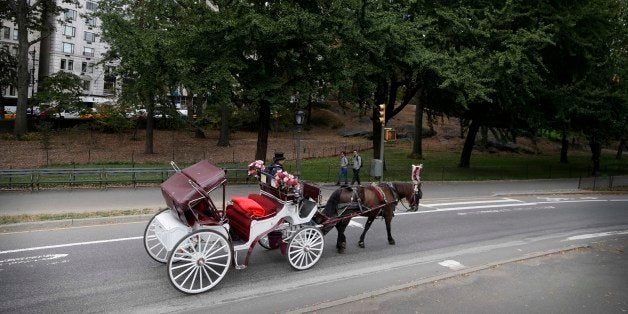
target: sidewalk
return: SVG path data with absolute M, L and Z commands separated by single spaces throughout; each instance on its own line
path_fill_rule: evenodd
M 162 208 L 166 206 L 158 186 L 141 188 L 75 189 L 44 190 L 32 192 L 28 191 L 0 191 L 0 215 L 69 213 L 80 213 L 100 211 L 157 208 Z M 497 195 L 518 194 L 556 193 L 577 191 L 578 179 L 557 179 L 555 180 L 495 181 L 455 182 L 423 182 L 423 189 L 424 200 L 467 197 L 488 197 Z M 228 185 L 226 189 L 226 201 L 235 196 L 245 196 L 249 194 L 258 192 L 258 185 Z M 323 203 L 337 187 L 324 183 L 321 187 Z M 212 194 L 212 198 L 217 206 L 222 206 L 222 188 L 218 188 Z

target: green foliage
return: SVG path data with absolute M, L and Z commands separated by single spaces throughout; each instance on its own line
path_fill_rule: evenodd
M 131 129 L 132 129 L 134 125 L 132 121 L 127 118 L 124 110 L 114 106 L 108 105 L 103 105 L 98 108 L 96 119 L 96 124 L 106 133 L 122 133 Z
M 10 53 L 8 46 L 0 46 L 0 69 L 2 69 L 0 72 L 0 97 L 4 96 L 4 91 L 6 87 L 11 85 L 15 86 L 17 81 L 17 61 L 15 57 Z
M 53 74 L 40 83 L 39 87 L 34 99 L 40 103 L 54 106 L 57 112 L 67 111 L 70 112 L 78 112 L 82 110 L 80 96 L 83 92 L 81 77 L 68 72 L 61 71 Z

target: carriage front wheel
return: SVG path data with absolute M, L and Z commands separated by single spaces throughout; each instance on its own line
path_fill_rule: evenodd
M 304 270 L 309 268 L 316 264 L 322 255 L 324 244 L 324 240 L 322 232 L 318 228 L 312 227 L 307 227 L 298 231 L 290 240 L 288 244 L 287 257 L 289 262 L 292 267 L 298 270 Z
M 156 217 L 165 211 L 171 210 L 167 208 L 159 212 L 152 217 L 146 227 L 144 233 L 144 245 L 145 249 L 151 258 L 158 262 L 162 263 L 166 263 L 169 253 L 165 246 L 159 240 L 156 235 L 156 227 L 157 225 L 155 219 Z
M 204 292 L 210 289 L 220 282 L 226 274 L 232 263 L 232 251 L 226 238 L 218 232 L 211 230 L 198 230 L 188 235 L 179 241 L 175 246 L 168 260 L 168 273 L 170 281 L 175 288 L 184 293 L 193 294 Z

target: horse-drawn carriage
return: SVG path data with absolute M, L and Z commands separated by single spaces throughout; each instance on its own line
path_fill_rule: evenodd
M 324 232 L 349 220 L 357 215 L 389 209 L 391 218 L 397 199 L 406 197 L 412 205 L 417 202 L 416 193 L 393 191 L 393 185 L 384 197 L 395 197 L 395 201 L 379 207 L 369 207 L 366 198 L 366 192 L 362 192 L 364 202 L 350 202 L 339 215 L 335 213 L 330 215 L 330 206 L 323 210 L 320 187 L 305 182 L 299 190 L 286 191 L 277 185 L 274 177 L 262 171 L 258 172 L 260 180 L 260 191 L 245 197 L 234 197 L 227 203 L 226 196 L 226 172 L 204 160 L 194 165 L 182 170 L 173 165 L 177 171 L 161 185 L 162 193 L 169 208 L 157 214 L 149 221 L 144 234 L 144 246 L 149 255 L 158 262 L 167 264 L 167 272 L 172 285 L 181 292 L 193 294 L 209 290 L 222 280 L 231 266 L 240 269 L 246 268 L 253 250 L 258 243 L 266 249 L 279 249 L 287 258 L 289 265 L 298 270 L 305 270 L 316 264 L 322 255 L 324 247 Z M 217 207 L 209 195 L 222 186 L 222 208 Z M 334 200 L 334 207 L 339 207 L 342 198 L 340 193 Z

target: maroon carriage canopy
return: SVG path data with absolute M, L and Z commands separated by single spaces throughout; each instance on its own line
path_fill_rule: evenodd
M 203 160 L 189 167 L 184 169 L 180 172 L 177 172 L 161 184 L 162 193 L 168 206 L 172 208 L 180 208 L 185 207 L 191 202 L 202 197 L 192 186 L 189 182 L 189 179 L 200 186 L 204 191 L 208 193 L 221 184 L 226 180 L 226 175 L 224 170 L 211 164 L 207 160 Z

